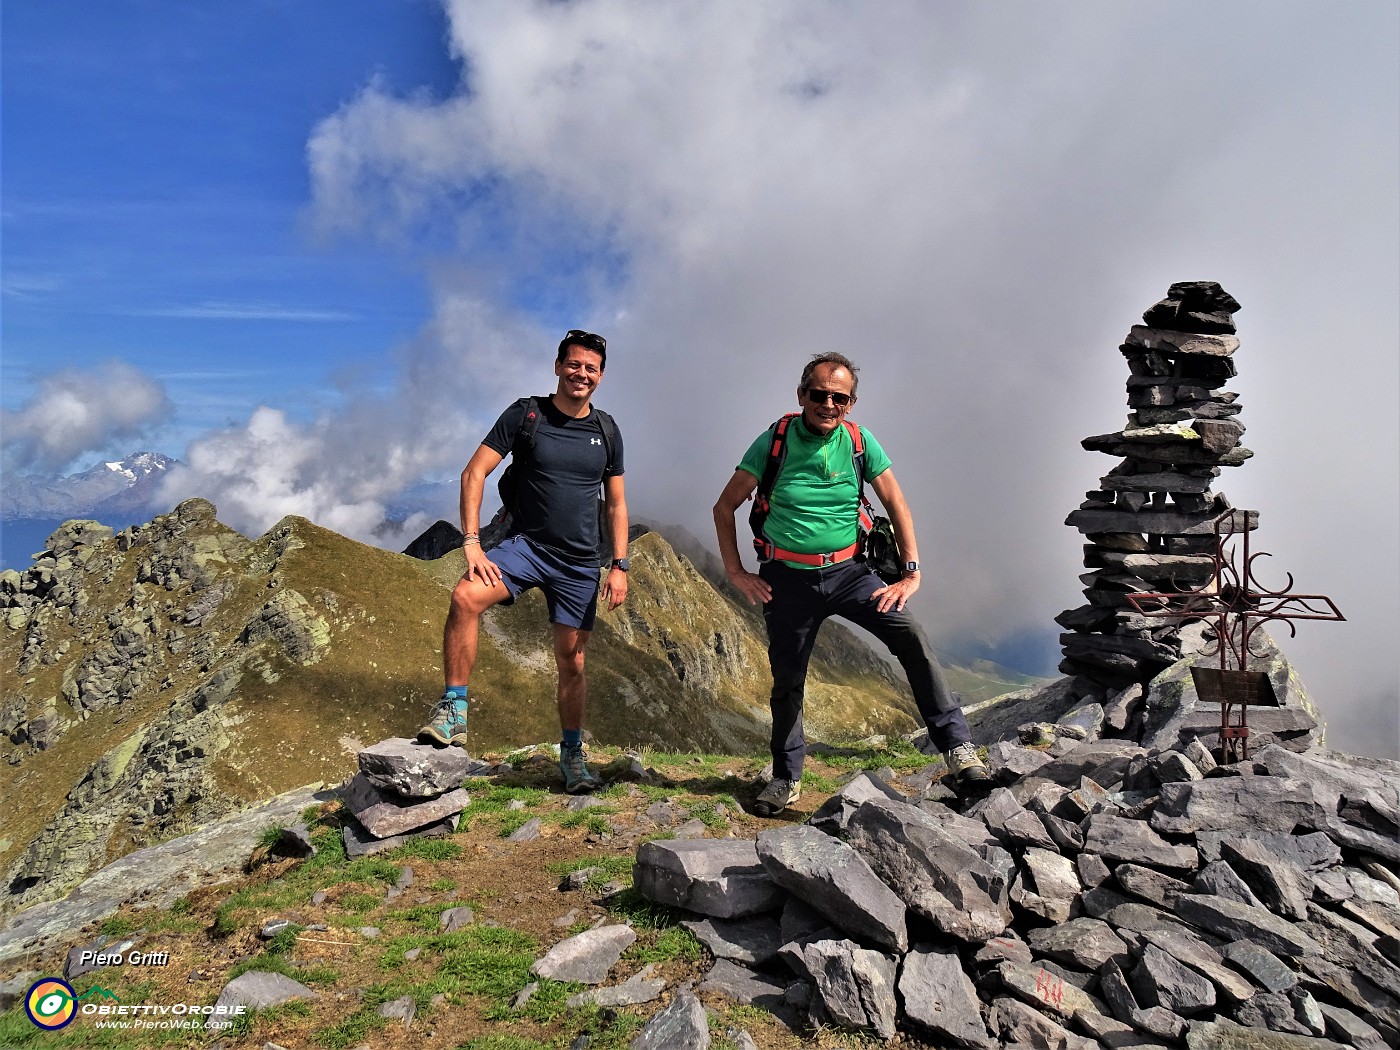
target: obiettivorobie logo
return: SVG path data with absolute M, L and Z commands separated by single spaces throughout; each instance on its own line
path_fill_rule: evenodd
M 169 1005 L 124 1005 L 115 993 L 100 986 L 93 986 L 79 995 L 68 982 L 58 978 L 43 978 L 30 987 L 25 999 L 26 1011 L 31 1022 L 41 1029 L 55 1031 L 69 1025 L 79 1014 L 96 1017 L 96 1027 L 163 1029 L 194 1028 L 217 1030 L 231 1026 L 234 1018 L 245 1013 L 247 1008 L 244 1004 L 203 1006 L 184 1003 Z M 110 1000 L 115 1005 L 94 1000 Z
M 77 995 L 71 985 L 59 978 L 44 978 L 32 985 L 26 995 L 25 1006 L 28 1017 L 34 1025 L 45 1030 L 58 1030 L 70 1024 L 76 1016 Z

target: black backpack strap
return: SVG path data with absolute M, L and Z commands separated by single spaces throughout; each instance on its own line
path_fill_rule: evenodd
M 771 439 L 764 469 L 753 497 L 753 504 L 749 517 L 749 523 L 754 536 L 753 544 L 760 562 L 771 560 L 774 546 L 765 534 L 765 523 L 771 508 L 770 499 L 787 452 L 787 430 L 798 413 L 789 413 L 780 418 L 770 427 Z
M 604 444 L 605 452 L 605 469 L 612 465 L 614 452 L 618 442 L 618 430 L 614 419 L 610 414 L 596 406 L 592 406 L 591 411 L 596 415 Z

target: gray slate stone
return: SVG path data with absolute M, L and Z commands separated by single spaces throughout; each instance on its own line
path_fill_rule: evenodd
M 457 906 L 444 910 L 439 916 L 439 926 L 442 933 L 447 934 L 456 932 L 475 921 L 473 910 L 467 906 Z
M 1178 898 L 1174 906 L 1174 913 L 1191 924 L 1229 940 L 1248 939 L 1278 954 L 1293 958 L 1321 953 L 1316 941 L 1294 925 L 1264 909 L 1250 907 L 1224 897 L 1205 895 L 1188 895 Z
M 417 838 L 441 837 L 454 833 L 460 820 L 460 813 L 454 813 L 445 818 L 403 834 L 380 838 L 374 836 L 353 820 L 342 827 L 342 838 L 348 856 L 353 859 L 391 850 Z
M 994 1046 L 981 1016 L 976 990 L 963 968 L 956 953 L 918 944 L 906 955 L 898 978 L 898 991 L 904 1003 L 904 1017 L 934 1039 L 980 1050 Z
M 360 751 L 357 758 L 360 771 L 371 784 L 383 791 L 409 798 L 423 798 L 434 797 L 461 787 L 464 779 L 490 769 L 490 764 L 473 759 L 465 750 L 455 747 L 439 748 L 404 738 L 388 738 Z
M 518 828 L 506 837 L 506 841 L 513 843 L 532 841 L 540 838 L 542 827 L 541 817 L 535 816 L 530 818 Z
M 1069 859 L 1047 850 L 1032 847 L 1026 850 L 1023 860 L 1023 869 L 1011 887 L 1011 900 L 1053 922 L 1063 922 L 1069 919 L 1073 904 L 1081 889 L 1074 864 Z
M 405 996 L 381 1005 L 378 1011 L 378 1015 L 383 1018 L 402 1021 L 403 1027 L 408 1028 L 416 1015 L 416 1004 L 413 996 Z
M 1197 894 L 1211 894 L 1221 896 L 1252 907 L 1265 907 L 1248 885 L 1231 866 L 1222 860 L 1216 860 L 1209 863 L 1198 872 L 1193 882 L 1193 888 Z
M 727 959 L 719 959 L 698 987 L 698 991 L 719 993 L 739 1004 L 756 1006 L 779 1014 L 785 1005 L 786 985 L 766 976 L 751 971 Z
M 1070 787 L 1078 785 L 1082 777 L 1088 777 L 1101 787 L 1110 788 L 1119 782 L 1133 759 L 1146 756 L 1147 751 L 1133 741 L 1101 739 L 1083 744 L 1036 771 L 1036 776 Z
M 1114 871 L 1115 880 L 1126 892 L 1169 910 L 1175 899 L 1182 894 L 1192 892 L 1192 887 L 1186 883 L 1150 868 L 1141 865 L 1128 863 L 1119 865 Z
M 319 999 L 318 993 L 294 980 L 281 974 L 255 970 L 245 972 L 228 983 L 222 990 L 215 1005 L 216 1011 L 228 1013 L 231 1007 L 242 1005 L 251 1010 L 262 1009 L 297 999 Z
M 978 853 L 924 811 L 903 803 L 875 800 L 862 805 L 848 824 L 848 842 L 883 882 L 892 889 L 909 909 L 931 921 L 939 930 L 966 941 L 980 943 L 1006 929 L 1012 919 L 1002 880 Z
M 716 958 L 728 958 L 744 964 L 761 965 L 773 959 L 784 942 L 778 920 L 764 916 L 735 919 L 718 919 L 708 918 L 696 921 L 685 921 L 681 924 L 691 931 L 709 948 Z
M 1363 1050 L 1385 1050 L 1386 1044 L 1378 1030 L 1352 1011 L 1325 1003 L 1320 1003 L 1319 1008 L 1324 1018 L 1326 1026 L 1325 1034 L 1332 1039 L 1345 1043 Z
M 1201 831 L 1251 830 L 1256 829 L 1291 832 L 1298 825 L 1311 829 L 1326 826 L 1328 810 L 1336 807 L 1336 797 L 1327 795 L 1325 788 L 1318 784 L 1268 776 L 1231 776 L 1162 785 L 1160 800 L 1150 819 L 1153 828 L 1162 833 L 1190 834 Z
M 760 863 L 775 883 L 829 916 L 839 927 L 855 937 L 903 952 L 908 948 L 903 901 L 878 878 L 857 852 L 845 843 L 803 825 L 761 831 L 756 842 Z
M 608 973 L 621 957 L 622 952 L 636 940 L 636 933 L 628 925 L 616 924 L 589 930 L 556 943 L 543 957 L 531 965 L 531 974 L 563 982 L 576 981 L 587 984 L 599 984 L 606 980 Z
M 348 809 L 371 835 L 381 839 L 409 832 L 444 819 L 459 812 L 470 803 L 470 796 L 464 789 L 459 788 L 431 798 L 410 799 L 379 789 L 362 773 L 352 778 L 342 790 L 342 797 Z
M 851 818 L 862 804 L 873 799 L 884 799 L 900 804 L 909 805 L 908 800 L 881 779 L 863 771 L 830 797 L 807 820 L 807 824 L 832 836 L 843 835 Z
M 1270 851 L 1254 840 L 1243 838 L 1234 842 L 1225 842 L 1221 844 L 1222 857 L 1241 877 L 1267 907 L 1286 918 L 1302 919 L 1307 917 L 1307 903 L 1313 892 L 1312 879 L 1298 866 Z
M 1051 757 L 1043 751 L 1023 746 L 1014 742 L 1005 740 L 996 742 L 989 746 L 985 762 L 990 773 L 1002 785 L 1008 784 L 1032 774 L 1041 767 L 1052 761 Z
M 1180 1016 L 1189 1017 L 1202 1013 L 1215 1005 L 1216 997 L 1212 983 L 1154 944 L 1147 944 L 1130 976 L 1130 981 L 1138 1001 L 1147 1007 L 1160 1006 Z
M 643 843 L 638 851 L 634 872 L 634 885 L 638 892 L 654 901 L 717 918 L 734 918 L 774 910 L 782 905 L 787 896 L 762 867 L 754 841 L 701 839 L 697 840 L 660 840 Z
M 1143 938 L 1210 980 L 1227 1002 L 1238 1002 L 1250 998 L 1256 990 L 1251 983 L 1227 965 L 1223 956 L 1201 938 L 1189 932 L 1172 930 L 1151 930 L 1144 933 Z
M 1006 997 L 998 997 L 992 1001 L 992 1026 L 1001 1038 L 1000 1045 L 1034 1048 L 1038 1050 L 1099 1050 L 1099 1043 L 1093 1039 L 1074 1034 L 1036 1009 L 1018 1000 Z
M 1078 988 L 1042 965 L 1007 961 L 996 967 L 1003 986 L 1023 1000 L 1039 1008 L 1065 1018 L 1070 1018 L 1079 1010 L 1104 1013 L 1104 1005 L 1096 998 Z
M 1084 970 L 1096 971 L 1110 960 L 1116 960 L 1121 966 L 1129 962 L 1128 946 L 1106 922 L 1088 917 L 1079 917 L 1053 926 L 1033 929 L 1026 934 L 1027 944 L 1038 954 Z
M 1342 1050 L 1343 1044 L 1320 1038 L 1271 1032 L 1255 1028 L 1245 1028 L 1224 1020 L 1214 1021 L 1191 1021 L 1185 1039 L 1188 1050 Z
M 897 963 L 894 958 L 883 953 L 863 948 L 849 940 L 822 940 L 806 945 L 804 956 L 815 985 L 816 994 L 810 1005 L 813 1020 L 857 1031 L 872 1030 L 886 1042 L 894 1036 L 896 1015 L 895 986 Z
M 693 994 L 683 991 L 677 994 L 670 1004 L 651 1018 L 629 1045 L 630 1050 L 709 1050 L 710 1036 L 705 1008 Z
M 1272 1032 L 1308 1036 L 1314 1034 L 1297 1018 L 1294 1004 L 1288 995 L 1276 993 L 1260 993 L 1249 1000 L 1236 1006 L 1231 1013 L 1232 1019 L 1249 1028 L 1266 1029 Z
M 1101 812 L 1090 816 L 1085 838 L 1085 849 L 1099 855 L 1108 861 L 1130 862 L 1192 872 L 1197 867 L 1198 857 L 1194 847 L 1172 845 L 1155 832 L 1146 822 Z
M 1295 986 L 1298 981 L 1297 973 L 1270 951 L 1250 940 L 1242 939 L 1227 943 L 1221 949 L 1221 956 L 1237 969 L 1251 978 L 1261 987 L 1272 992 L 1283 992 Z

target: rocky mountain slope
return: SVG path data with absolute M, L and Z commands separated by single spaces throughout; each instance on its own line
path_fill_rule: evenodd
M 7 912 L 61 894 L 106 861 L 310 781 L 343 781 L 361 745 L 389 736 L 413 735 L 440 690 L 440 637 L 448 590 L 460 574 L 459 554 L 427 563 L 356 543 L 301 519 L 289 517 L 253 541 L 218 523 L 214 506 L 197 498 L 154 520 L 116 534 L 94 523 L 70 522 L 53 535 L 43 556 L 24 572 L 0 572 L 0 666 L 6 670 L 0 704 L 0 794 L 27 804 L 5 807 L 0 833 L 0 864 Z M 632 595 L 622 610 L 602 614 L 590 650 L 590 731 L 600 741 L 642 747 L 758 751 L 766 741 L 766 657 L 759 625 L 653 531 L 633 543 Z M 473 750 L 552 739 L 557 732 L 552 661 L 541 598 L 533 592 L 512 608 L 492 610 L 484 620 L 470 731 Z M 809 689 L 809 724 L 815 736 L 855 737 L 914 728 L 912 700 L 887 663 L 834 623 L 819 642 Z

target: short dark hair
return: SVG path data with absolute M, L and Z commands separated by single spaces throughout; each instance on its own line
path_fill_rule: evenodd
M 605 370 L 606 362 L 607 343 L 604 337 L 581 330 L 569 330 L 559 344 L 555 363 L 562 363 L 566 358 L 568 347 L 576 345 L 584 349 L 598 353 L 601 358 L 601 368 Z
M 806 364 L 802 373 L 799 390 L 805 392 L 810 389 L 812 375 L 816 368 L 822 365 L 833 365 L 846 369 L 852 376 L 851 396 L 855 397 L 858 384 L 858 368 L 845 356 L 836 352 L 829 352 L 816 355 Z

